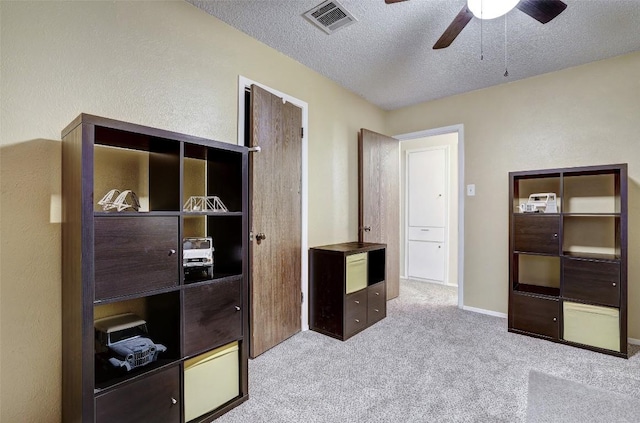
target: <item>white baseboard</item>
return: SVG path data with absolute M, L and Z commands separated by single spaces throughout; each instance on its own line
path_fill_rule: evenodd
M 628 343 L 631 344 L 636 345 L 640 345 L 640 339 L 628 338 Z
M 507 318 L 507 314 L 484 309 L 467 306 L 463 306 L 463 310 L 492 316 L 497 317 L 503 318 Z

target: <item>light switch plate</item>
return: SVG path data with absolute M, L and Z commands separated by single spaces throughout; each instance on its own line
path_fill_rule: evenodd
M 467 188 L 466 193 L 467 191 L 467 196 L 475 196 L 475 184 L 470 184 L 465 188 Z

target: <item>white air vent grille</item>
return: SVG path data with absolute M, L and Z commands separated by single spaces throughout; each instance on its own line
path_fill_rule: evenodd
M 307 19 L 328 34 L 330 34 L 357 21 L 337 0 L 328 0 L 308 11 L 304 15 Z

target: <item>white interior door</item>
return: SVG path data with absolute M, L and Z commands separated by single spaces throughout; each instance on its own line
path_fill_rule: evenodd
M 407 242 L 408 277 L 435 281 L 446 284 L 446 247 L 448 191 L 447 179 L 447 147 L 407 152 L 407 204 L 408 208 L 407 225 Z
M 409 227 L 435 227 L 444 228 L 446 217 L 445 209 L 447 192 L 446 187 L 446 152 L 444 148 L 410 152 L 408 152 L 407 163 L 409 175 L 409 194 L 408 198 L 409 212 Z

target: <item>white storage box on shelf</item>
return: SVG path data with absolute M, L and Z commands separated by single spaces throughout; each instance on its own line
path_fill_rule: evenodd
M 346 259 L 346 292 L 347 294 L 358 291 L 367 287 L 367 253 L 360 253 L 347 256 Z
M 240 379 L 239 370 L 239 355 L 238 342 L 233 342 L 185 361 L 184 366 L 184 399 L 185 421 L 189 421 L 205 414 L 238 396 Z
M 590 305 L 565 301 L 563 304 L 564 320 L 564 334 L 563 338 L 568 341 L 610 350 L 620 351 L 620 339 L 619 310 L 615 308 Z

